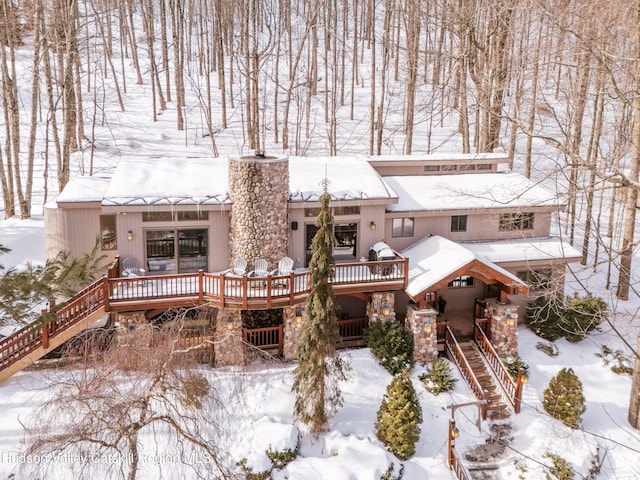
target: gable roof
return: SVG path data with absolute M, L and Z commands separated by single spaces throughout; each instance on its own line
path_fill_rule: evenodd
M 576 248 L 569 244 L 564 242 L 558 237 L 545 237 L 543 238 L 522 238 L 505 240 L 483 241 L 470 241 L 460 242 L 461 245 L 475 253 L 484 257 L 493 262 L 506 263 L 510 262 L 535 261 L 546 261 L 561 260 L 565 262 L 573 262 L 582 260 L 582 254 Z
M 401 252 L 403 256 L 408 257 L 409 261 L 408 283 L 405 292 L 414 300 L 429 291 L 434 291 L 446 285 L 452 280 L 462 275 L 470 275 L 480 279 L 486 283 L 501 283 L 515 287 L 524 294 L 529 288 L 516 276 L 482 256 L 457 243 L 440 236 L 434 235 L 426 238 Z

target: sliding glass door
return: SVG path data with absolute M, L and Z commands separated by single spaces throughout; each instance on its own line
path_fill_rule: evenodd
M 195 272 L 201 269 L 207 271 L 207 256 L 208 252 L 207 229 L 182 229 L 178 230 L 146 230 L 146 246 L 147 266 L 150 274 Z

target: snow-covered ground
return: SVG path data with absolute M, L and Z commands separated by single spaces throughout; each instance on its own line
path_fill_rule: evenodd
M 519 331 L 520 353 L 530 366 L 530 381 L 524 391 L 524 403 L 521 414 L 511 417 L 512 438 L 503 457 L 497 459 L 497 478 L 544 479 L 550 460 L 543 456 L 549 451 L 567 459 L 579 475 L 586 475 L 597 448 L 604 465 L 598 479 L 640 479 L 640 432 L 631 428 L 626 421 L 631 381 L 629 377 L 614 374 L 596 354 L 601 352 L 601 345 L 627 352 L 621 340 L 604 324 L 601 329 L 579 344 L 557 341 L 558 356 L 550 357 L 535 348 L 540 339 L 522 326 Z M 293 421 L 292 364 L 258 364 L 239 369 L 203 369 L 230 413 L 225 445 L 235 462 L 245 457 L 256 472 L 265 469 L 270 465 L 264 451 L 293 448 L 300 433 L 300 456 L 284 469 L 274 473 L 274 478 L 334 480 L 378 479 L 392 462 L 398 467 L 400 463 L 376 438 L 374 425 L 377 411 L 391 377 L 376 361 L 367 348 L 341 352 L 350 357 L 352 372 L 349 380 L 341 384 L 345 402 L 332 420 L 330 432 L 317 438 L 299 432 Z M 426 391 L 417 377 L 424 368 L 417 365 L 412 374 L 423 411 L 422 431 L 415 456 L 405 462 L 404 479 L 436 479 L 451 478 L 447 465 L 447 429 L 451 411 L 447 406 L 473 401 L 473 397 L 461 379 L 454 391 L 435 396 Z M 48 395 L 47 386 L 55 372 L 22 371 L 0 385 L 0 480 L 20 471 L 26 440 L 22 426 Z M 572 367 L 583 383 L 587 406 L 581 428 L 572 430 L 547 415 L 541 407 L 542 392 L 551 378 L 563 367 Z M 12 252 L 1 257 L 5 268 L 23 261 L 43 261 L 43 230 L 41 218 L 27 221 L 7 220 L 0 223 L 0 239 Z M 161 441 L 142 459 L 141 478 L 170 478 L 184 473 L 174 460 L 172 448 Z M 477 412 L 474 406 L 456 410 L 456 421 L 461 433 L 456 445 L 461 454 L 486 441 L 491 425 L 485 421 L 480 432 L 476 426 Z M 637 329 L 631 323 L 638 301 L 616 305 L 615 325 L 629 342 L 634 342 Z M 104 464 L 90 465 L 96 479 L 105 474 Z M 57 468 L 69 468 L 65 478 L 74 477 L 74 463 L 62 464 Z M 596 284 L 597 276 L 588 280 Z M 568 288 L 578 288 L 573 282 Z

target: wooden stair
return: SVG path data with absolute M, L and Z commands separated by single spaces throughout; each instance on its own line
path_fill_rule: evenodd
M 491 420 L 504 420 L 509 418 L 511 414 L 510 409 L 503 396 L 500 388 L 494 379 L 476 345 L 473 341 L 459 343 L 460 348 L 465 356 L 470 367 L 485 393 L 487 401 L 487 417 Z

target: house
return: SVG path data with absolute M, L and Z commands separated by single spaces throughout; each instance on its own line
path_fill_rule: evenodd
M 502 154 L 386 156 L 365 158 L 329 158 L 281 157 L 258 154 L 225 159 L 159 157 L 122 159 L 111 178 L 74 177 L 56 199 L 45 206 L 46 248 L 50 257 L 65 249 L 75 256 L 89 252 L 98 236 L 103 251 L 111 260 L 126 259 L 145 275 L 145 285 L 161 277 L 210 274 L 225 284 L 212 287 L 217 299 L 208 303 L 215 308 L 217 318 L 231 329 L 246 330 L 248 325 L 261 326 L 251 311 L 276 310 L 276 318 L 268 321 L 270 328 L 281 327 L 279 345 L 285 357 L 295 356 L 296 336 L 305 299 L 303 280 L 310 257 L 321 193 L 326 188 L 332 199 L 337 270 L 336 290 L 342 320 L 398 318 L 413 330 L 419 345 L 416 358 L 427 361 L 437 355 L 439 323 L 447 321 L 459 336 L 473 334 L 474 319 L 492 317 L 491 328 L 499 354 L 508 355 L 517 352 L 516 323 L 529 298 L 539 289 L 562 288 L 566 263 L 580 259 L 579 251 L 550 235 L 552 217 L 564 206 L 559 198 L 541 185 L 503 169 L 509 158 Z M 294 260 L 291 281 L 300 283 L 299 292 L 289 285 L 286 291 L 259 291 L 268 283 L 261 280 L 252 288 L 255 275 L 235 277 L 224 273 L 235 260 L 245 259 L 250 270 L 258 259 L 265 260 L 271 272 L 285 256 Z M 139 322 L 176 304 L 163 295 L 140 292 L 139 301 L 112 298 L 110 304 L 124 315 L 136 314 Z M 393 275 L 371 274 L 375 260 L 384 273 L 384 261 Z M 122 261 L 113 276 L 129 282 L 141 282 L 123 278 Z M 219 355 L 220 363 L 234 363 L 235 359 Z

